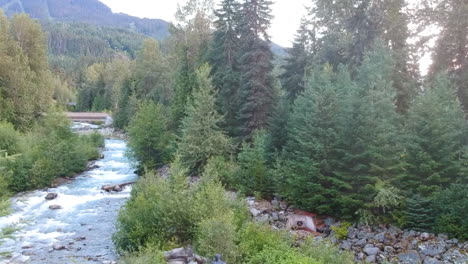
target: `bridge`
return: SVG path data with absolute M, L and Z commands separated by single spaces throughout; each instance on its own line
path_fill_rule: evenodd
M 102 123 L 108 125 L 112 124 L 112 118 L 109 114 L 100 112 L 67 112 L 66 115 L 70 120 L 74 122 L 95 123 Z

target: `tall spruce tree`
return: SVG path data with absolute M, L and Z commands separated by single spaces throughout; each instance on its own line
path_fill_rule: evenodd
M 358 68 L 355 83 L 355 89 L 349 92 L 343 103 L 345 111 L 342 126 L 346 128 L 340 136 L 340 151 L 343 155 L 336 173 L 350 184 L 352 190 L 350 195 L 354 201 L 360 201 L 359 207 L 364 208 L 373 202 L 369 199 L 375 195 L 375 185 L 379 180 L 386 181 L 392 181 L 395 177 L 404 173 L 405 165 L 401 157 L 404 151 L 399 123 L 399 116 L 393 103 L 395 92 L 392 85 L 393 62 L 391 54 L 383 45 L 377 45 L 374 50 L 365 54 L 362 66 Z
M 171 122 L 171 126 L 173 130 L 177 130 L 179 128 L 181 121 L 186 115 L 187 103 L 192 99 L 192 95 L 193 91 L 197 85 L 197 82 L 193 68 L 189 61 L 188 54 L 188 50 L 184 49 L 183 53 L 177 74 L 176 78 L 174 96 L 171 106 L 172 115 Z
M 465 120 L 462 106 L 456 96 L 456 90 L 452 82 L 445 76 L 438 76 L 422 94 L 417 97 L 408 114 L 407 131 L 408 137 L 406 159 L 409 165 L 407 174 L 403 175 L 399 180 L 401 187 L 408 192 L 416 191 L 422 195 L 429 195 L 438 189 L 463 180 L 463 165 L 466 160 L 465 150 L 466 152 L 467 125 Z
M 346 209 L 352 210 L 357 206 L 349 206 L 349 204 L 339 204 L 338 197 L 340 196 L 343 201 L 350 201 L 346 198 L 352 186 L 344 180 L 339 178 L 333 171 L 337 165 L 341 154 L 337 152 L 340 132 L 340 115 L 342 115 L 342 100 L 344 95 L 333 80 L 335 76 L 330 66 L 326 66 L 324 70 L 317 70 L 311 73 L 310 79 L 307 83 L 304 93 L 297 98 L 290 119 L 288 129 L 288 140 L 285 148 L 284 161 L 281 169 L 286 177 L 281 184 L 282 193 L 291 202 L 303 209 L 314 211 L 321 214 L 349 216 L 353 213 Z M 347 85 L 352 86 L 351 80 L 347 77 Z
M 212 74 L 213 84 L 218 91 L 217 102 L 219 109 L 225 116 L 225 122 L 224 126 L 227 132 L 232 136 L 236 135 L 238 108 L 239 98 L 239 65 L 237 56 L 239 51 L 238 26 L 239 20 L 237 17 L 239 14 L 240 5 L 237 0 L 222 0 L 220 8 L 215 11 L 217 19 L 214 23 L 216 27 L 209 55 L 209 60 L 212 67 Z
M 217 112 L 215 104 L 215 93 L 209 77 L 210 67 L 204 64 L 196 73 L 198 86 L 193 95 L 193 100 L 188 104 L 186 117 L 182 120 L 181 129 L 181 134 L 178 144 L 178 149 L 182 162 L 193 173 L 200 173 L 203 169 L 209 159 L 216 156 L 224 156 L 230 152 L 231 145 L 230 140 L 221 129 L 220 125 L 223 121 L 223 117 Z
M 240 100 L 239 115 L 240 127 L 240 136 L 244 139 L 250 140 L 256 130 L 267 127 L 274 104 L 274 97 L 273 78 L 271 74 L 273 68 L 272 61 L 273 55 L 270 49 L 270 38 L 267 32 L 272 18 L 270 6 L 273 2 L 266 0 L 246 0 L 243 4 L 241 10 L 240 41 L 242 44 L 239 54 L 240 60 L 240 77 L 241 85 L 239 98 Z
M 311 33 L 307 27 L 309 22 L 304 17 L 297 32 L 292 48 L 288 49 L 288 55 L 285 60 L 285 63 L 282 67 L 284 71 L 280 76 L 283 88 L 286 92 L 286 97 L 291 104 L 298 96 L 302 93 L 304 89 L 305 72 L 311 55 L 308 49 L 311 41 Z

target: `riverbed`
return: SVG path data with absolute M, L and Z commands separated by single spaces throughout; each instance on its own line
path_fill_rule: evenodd
M 19 194 L 13 198 L 13 214 L 0 218 L 0 229 L 12 231 L 11 237 L 0 239 L 0 264 L 26 263 L 37 264 L 94 263 L 109 263 L 118 259 L 112 240 L 112 235 L 115 231 L 115 225 L 119 210 L 130 196 L 131 186 L 127 187 L 120 193 L 108 193 L 101 190 L 101 186 L 109 184 L 115 184 L 137 180 L 130 161 L 125 155 L 127 147 L 125 140 L 106 139 L 103 152 L 104 158 L 95 162 L 98 168 L 82 173 L 71 182 L 58 187 Z M 57 193 L 59 197 L 50 201 L 45 200 L 45 196 L 50 192 Z M 49 209 L 49 205 L 58 205 L 63 209 L 55 210 Z

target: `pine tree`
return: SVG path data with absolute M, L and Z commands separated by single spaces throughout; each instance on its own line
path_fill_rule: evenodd
M 429 195 L 434 191 L 442 187 L 448 187 L 451 183 L 455 183 L 463 178 L 462 172 L 463 163 L 466 158 L 463 154 L 466 149 L 467 125 L 464 116 L 463 109 L 460 102 L 456 96 L 456 90 L 453 85 L 446 76 L 439 76 L 432 83 L 422 94 L 417 97 L 408 114 L 407 129 L 408 134 L 406 159 L 409 165 L 407 174 L 403 176 L 399 180 L 402 188 L 408 192 L 416 191 L 424 195 Z
M 176 130 L 179 128 L 181 120 L 186 116 L 186 112 L 187 104 L 192 98 L 192 94 L 194 90 L 197 85 L 196 81 L 197 82 L 194 71 L 191 66 L 188 58 L 187 49 L 185 49 L 182 58 L 181 63 L 178 70 L 176 79 L 174 97 L 171 106 L 172 113 L 171 124 L 171 129 Z
M 336 173 L 340 175 L 341 179 L 349 183 L 352 199 L 361 203 L 359 208 L 371 203 L 376 191 L 374 187 L 377 181 L 393 181 L 395 177 L 402 175 L 405 170 L 405 164 L 401 157 L 404 152 L 403 140 L 398 115 L 393 101 L 395 92 L 392 85 L 393 62 L 391 54 L 383 45 L 379 45 L 373 51 L 365 53 L 362 66 L 358 68 L 354 89 L 350 90 L 343 103 L 344 111 L 342 118 L 342 132 L 339 136 L 340 141 L 339 148 L 342 155 Z
M 239 97 L 240 102 L 239 113 L 240 128 L 239 129 L 241 138 L 250 140 L 256 130 L 266 128 L 268 124 L 274 104 L 273 78 L 271 74 L 273 68 L 272 61 L 273 55 L 270 49 L 270 39 L 267 33 L 272 16 L 270 6 L 273 2 L 266 0 L 247 0 L 242 4 L 241 14 L 242 22 L 240 26 L 240 41 L 242 44 L 239 54 L 240 60 L 240 77 L 241 85 Z
M 405 212 L 406 214 L 406 227 L 419 231 L 429 231 L 432 229 L 434 222 L 434 217 L 435 213 L 432 208 L 433 208 L 432 202 L 430 199 L 422 197 L 419 195 L 414 195 L 413 197 L 407 200 L 407 208 Z
M 242 145 L 242 149 L 238 156 L 238 161 L 240 169 L 236 179 L 238 189 L 247 194 L 252 195 L 260 194 L 264 197 L 272 196 L 273 190 L 273 186 L 269 176 L 269 170 L 267 166 L 266 139 L 266 134 L 262 131 L 257 131 L 253 138 L 252 142 L 246 142 Z
M 193 173 L 200 173 L 203 169 L 209 159 L 216 156 L 224 156 L 230 152 L 231 145 L 230 140 L 221 129 L 220 125 L 223 121 L 223 117 L 217 112 L 215 104 L 215 93 L 209 77 L 210 70 L 209 66 L 205 65 L 196 71 L 198 86 L 193 95 L 193 99 L 187 107 L 187 116 L 182 120 L 181 129 L 181 134 L 178 144 L 178 150 L 180 154 L 181 160 L 186 167 Z
M 227 132 L 233 137 L 236 133 L 238 108 L 239 84 L 239 68 L 237 55 L 239 50 L 238 27 L 238 19 L 235 17 L 239 15 L 239 10 L 240 6 L 237 0 L 224 0 L 219 9 L 214 12 L 217 18 L 215 22 L 216 29 L 213 35 L 213 39 L 209 56 L 209 60 L 212 67 L 212 74 L 213 84 L 218 92 L 217 103 L 221 113 L 225 114 L 225 122 L 224 126 Z
M 308 81 L 303 95 L 299 96 L 295 102 L 289 123 L 288 132 L 288 139 L 285 149 L 283 169 L 285 170 L 284 195 L 291 201 L 302 209 L 311 210 L 323 214 L 333 215 L 340 214 L 345 217 L 352 215 L 350 211 L 356 208 L 355 202 L 348 198 L 352 188 L 346 179 L 340 179 L 335 170 L 341 155 L 338 151 L 339 136 L 341 132 L 340 119 L 342 112 L 342 101 L 344 96 L 342 88 L 333 81 L 336 77 L 329 65 L 322 70 L 315 70 Z M 347 78 L 347 85 L 352 86 L 351 79 Z M 338 197 L 347 203 L 339 204 Z M 346 72 L 342 72 L 343 76 L 339 78 L 345 79 Z
M 285 60 L 285 64 L 282 67 L 284 71 L 280 76 L 283 88 L 286 92 L 286 97 L 291 104 L 298 96 L 302 93 L 304 89 L 305 72 L 311 55 L 308 49 L 311 36 L 311 32 L 307 28 L 309 22 L 302 18 L 300 27 L 297 32 L 292 48 L 288 49 L 288 56 Z

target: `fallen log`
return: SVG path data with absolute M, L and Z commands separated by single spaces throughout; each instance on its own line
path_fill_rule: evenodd
M 134 181 L 132 182 L 128 182 L 115 185 L 105 185 L 101 187 L 101 189 L 107 192 L 115 191 L 116 192 L 121 192 L 125 186 L 131 185 L 137 182 Z

